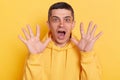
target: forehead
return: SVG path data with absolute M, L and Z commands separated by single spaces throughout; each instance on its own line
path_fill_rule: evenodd
M 70 10 L 64 9 L 53 9 L 51 12 L 51 17 L 54 16 L 60 17 L 64 17 L 68 16 L 72 17 L 72 14 Z

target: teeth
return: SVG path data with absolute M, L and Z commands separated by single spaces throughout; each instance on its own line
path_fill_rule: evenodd
M 58 31 L 58 33 L 64 33 L 65 34 L 67 32 L 63 31 Z

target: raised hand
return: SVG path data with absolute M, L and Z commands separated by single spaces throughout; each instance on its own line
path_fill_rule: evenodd
M 75 44 L 80 50 L 81 51 L 88 52 L 92 50 L 94 45 L 96 41 L 102 34 L 102 32 L 98 33 L 95 37 L 94 35 L 97 27 L 97 25 L 94 25 L 93 30 L 92 28 L 93 22 L 90 22 L 87 30 L 87 31 L 86 35 L 83 28 L 83 23 L 80 24 L 80 31 L 81 37 L 80 41 L 77 41 L 75 38 L 71 38 L 71 40 L 74 44 L 75 42 Z
M 27 25 L 28 31 L 29 29 L 29 35 L 27 32 L 24 28 L 22 30 L 26 38 L 25 40 L 21 35 L 19 35 L 19 39 L 26 45 L 30 53 L 34 54 L 41 53 L 46 47 L 51 40 L 50 38 L 46 39 L 47 40 L 43 43 L 39 40 L 40 36 L 40 29 L 38 28 L 40 28 L 37 24 L 36 28 L 36 32 L 37 32 L 35 37 L 31 29 L 30 25 Z

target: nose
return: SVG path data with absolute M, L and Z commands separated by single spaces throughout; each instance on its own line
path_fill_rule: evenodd
M 64 20 L 63 22 L 61 19 L 60 24 L 59 26 L 62 27 L 64 26 Z

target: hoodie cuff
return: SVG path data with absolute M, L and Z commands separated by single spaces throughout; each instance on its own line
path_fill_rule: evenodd
M 33 53 L 29 55 L 28 58 L 28 62 L 32 64 L 36 63 L 40 63 L 41 61 L 40 60 L 42 57 L 42 53 L 35 54 Z
M 86 52 L 81 51 L 81 62 L 84 63 L 89 63 L 93 61 L 94 61 L 94 55 L 95 55 L 94 51 Z

